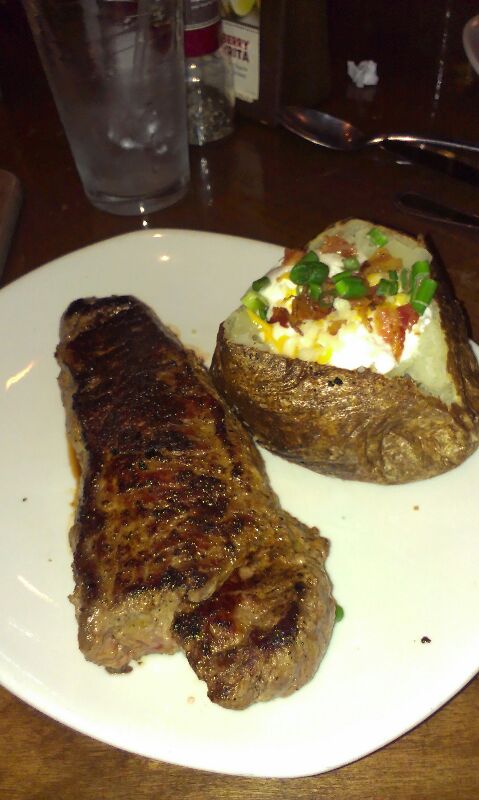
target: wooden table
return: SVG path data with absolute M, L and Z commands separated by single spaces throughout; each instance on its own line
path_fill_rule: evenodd
M 235 778 L 179 768 L 122 752 L 64 728 L 0 688 L 1 717 L 0 796 L 9 800 L 160 798 L 295 798 L 400 800 L 425 798 L 475 800 L 479 795 L 479 678 L 474 680 L 442 709 L 403 738 L 356 763 L 325 775 L 289 780 Z M 447 265 L 457 293 L 470 314 L 472 336 L 479 342 L 479 234 L 433 223 L 424 223 L 395 209 L 394 194 L 401 190 L 422 191 L 466 210 L 478 211 L 478 188 L 462 184 L 423 167 L 398 164 L 386 153 L 374 149 L 357 156 L 328 152 L 284 132 L 239 119 L 235 134 L 228 140 L 191 151 L 192 183 L 188 196 L 175 207 L 148 216 L 148 226 L 202 229 L 299 246 L 330 222 L 346 216 L 364 216 L 414 232 L 427 231 Z M 463 23 L 477 11 L 473 2 L 424 3 L 402 2 L 396 6 L 372 1 L 365 20 L 356 2 L 332 3 L 330 11 L 333 92 L 323 106 L 371 130 L 382 128 L 413 129 L 479 140 L 479 80 L 467 65 L 460 38 Z M 4 96 L 0 106 L 0 167 L 14 172 L 21 180 L 24 192 L 23 207 L 3 278 L 4 284 L 69 251 L 143 226 L 143 219 L 115 217 L 94 209 L 86 200 L 24 19 L 15 0 L 0 2 L 0 84 Z M 345 78 L 345 59 L 374 58 L 379 64 L 380 83 L 377 89 L 358 90 Z

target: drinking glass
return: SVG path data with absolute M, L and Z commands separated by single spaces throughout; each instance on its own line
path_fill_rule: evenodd
M 29 22 L 73 155 L 86 194 L 94 206 L 116 214 L 143 214 L 171 205 L 185 194 L 189 181 L 189 171 L 183 47 L 183 20 L 181 0 L 138 0 L 132 3 L 121 0 L 23 0 Z

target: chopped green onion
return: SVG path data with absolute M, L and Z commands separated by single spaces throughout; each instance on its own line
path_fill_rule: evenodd
M 368 232 L 368 236 L 371 242 L 379 247 L 386 245 L 388 242 L 388 238 L 379 228 L 374 227 Z
M 409 272 L 408 270 L 405 266 L 401 271 L 400 275 L 401 287 L 406 293 L 409 289 Z
M 347 257 L 343 259 L 343 263 L 344 267 L 348 270 L 356 271 L 359 270 L 360 266 L 360 262 L 359 262 L 358 258 L 353 256 L 354 257 Z
M 320 283 L 310 282 L 308 285 L 309 292 L 311 297 L 314 301 L 318 301 L 321 297 L 322 292 L 322 288 Z
M 347 271 L 342 271 L 333 276 L 332 275 L 332 280 L 336 285 L 336 283 L 344 278 L 348 278 L 352 277 L 350 271 L 346 270 Z
M 297 264 L 295 264 L 290 273 L 290 280 L 294 283 L 299 285 L 303 285 L 307 284 L 310 278 L 311 269 L 311 265 L 300 260 Z
M 419 299 L 428 303 L 432 300 L 436 291 L 438 284 L 438 282 L 433 279 L 429 278 L 425 278 L 420 284 L 415 292 L 415 297 Z
M 340 605 L 336 603 L 335 606 L 335 622 L 337 622 L 341 621 L 344 617 L 344 610 Z
M 310 274 L 309 283 L 321 283 L 325 281 L 329 274 L 329 267 L 324 263 L 319 260 L 317 264 L 312 265 Z
M 303 255 L 298 263 L 309 263 L 311 264 L 318 263 L 319 259 L 319 258 L 317 254 L 314 250 L 312 250 L 307 252 L 307 253 Z
M 327 265 L 320 261 L 317 255 L 314 251 L 308 251 L 293 267 L 290 273 L 290 280 L 299 285 L 304 285 L 312 281 L 316 283 L 321 283 L 326 279 L 329 273 L 329 269 Z
M 252 282 L 252 288 L 255 292 L 259 292 L 263 289 L 267 287 L 271 282 L 269 277 L 268 276 L 264 276 Z
M 437 289 L 438 282 L 430 278 L 424 278 L 415 289 L 411 297 L 411 305 L 418 314 L 422 315 L 433 298 Z
M 417 283 L 430 275 L 430 268 L 429 263 L 425 260 L 419 260 L 414 263 L 411 268 L 411 291 L 414 291 L 415 284 Z
M 398 293 L 399 289 L 399 277 L 397 271 L 391 270 L 393 271 L 389 271 L 389 276 L 392 286 L 392 294 L 395 295 Z
M 267 315 L 268 305 L 253 289 L 249 289 L 241 299 L 242 304 L 248 309 L 259 316 L 261 319 L 265 320 Z
M 347 277 L 343 277 L 335 283 L 335 288 L 338 295 L 343 298 L 348 299 L 359 298 L 365 296 L 368 291 L 368 287 L 359 276 L 348 275 Z
M 388 295 L 391 294 L 390 289 L 390 281 L 389 281 L 385 279 L 381 279 L 377 285 L 376 288 L 376 294 L 382 296 Z
M 392 296 L 397 294 L 399 286 L 398 279 L 398 273 L 395 271 L 389 271 L 389 280 L 384 278 L 380 280 L 377 286 L 376 290 L 376 294 L 382 296 Z
M 241 298 L 241 303 L 247 307 L 249 307 L 252 302 L 257 298 L 257 294 L 251 287 Z
M 380 296 L 392 296 L 396 294 L 398 289 L 398 284 L 393 281 L 385 279 L 381 279 L 378 284 L 376 288 L 376 294 Z
M 411 305 L 415 312 L 416 311 L 419 316 L 422 316 L 426 310 L 428 306 L 428 304 L 424 302 L 420 301 L 416 300 L 411 300 Z

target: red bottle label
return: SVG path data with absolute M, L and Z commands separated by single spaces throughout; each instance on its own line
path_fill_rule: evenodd
M 219 46 L 219 40 L 220 22 L 218 4 L 217 0 L 185 0 L 184 11 L 185 30 L 184 34 L 185 56 L 190 58 L 208 54 L 216 51 Z

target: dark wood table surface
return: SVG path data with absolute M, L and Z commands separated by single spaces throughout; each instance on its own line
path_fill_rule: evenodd
M 424 798 L 476 800 L 479 795 L 479 678 L 475 679 L 437 713 L 400 739 L 357 762 L 327 774 L 291 780 L 240 778 L 184 769 L 123 752 L 67 729 L 0 688 L 0 797 L 13 800 L 164 798 L 249 798 L 417 800 Z M 479 342 L 479 232 L 421 221 L 396 209 L 393 196 L 401 190 L 420 191 L 468 211 L 478 212 L 479 187 L 464 184 L 422 166 L 396 163 L 392 156 L 378 149 L 352 155 L 326 151 L 285 132 L 239 118 L 234 136 L 222 142 L 191 150 L 192 183 L 188 196 L 174 207 L 148 216 L 147 226 L 208 230 L 293 246 L 302 244 L 333 220 L 357 215 L 411 231 L 428 233 L 447 266 L 458 295 L 468 311 L 473 339 Z M 383 129 L 412 130 L 479 140 L 479 80 L 466 61 L 460 38 L 464 22 L 476 13 L 476 3 L 463 0 L 384 3 L 374 0 L 366 4 L 344 1 L 330 4 L 331 93 L 321 107 L 359 124 L 368 132 Z M 0 5 L 0 166 L 20 178 L 24 194 L 22 209 L 5 268 L 2 286 L 68 251 L 144 226 L 142 218 L 113 216 L 94 209 L 85 199 L 59 119 L 17 1 L 1 0 Z M 356 89 L 346 76 L 346 59 L 373 58 L 378 64 L 380 83 L 376 88 Z

